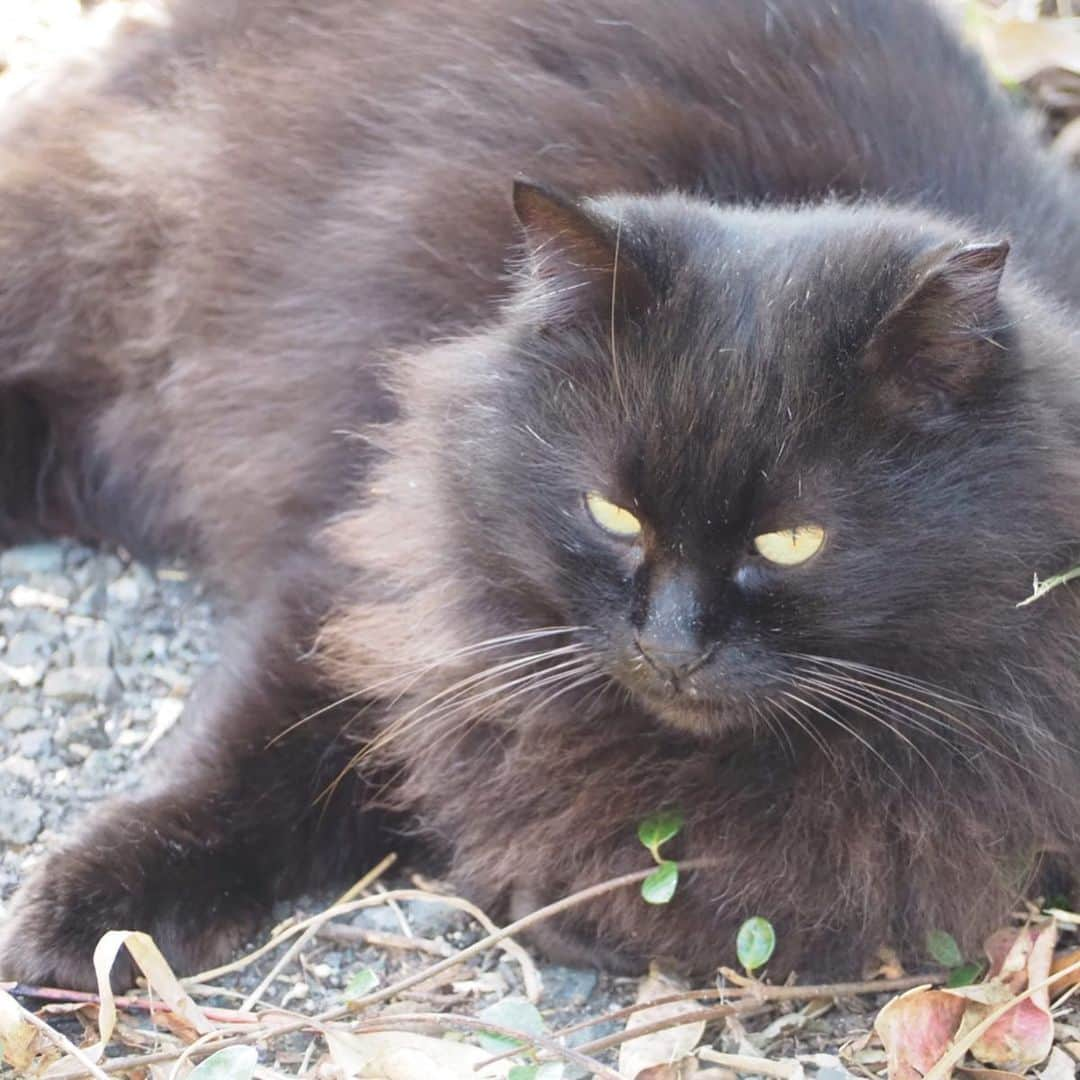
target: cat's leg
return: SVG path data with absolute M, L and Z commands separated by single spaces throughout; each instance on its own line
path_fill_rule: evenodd
M 357 708 L 325 708 L 333 702 L 288 634 L 252 650 L 236 671 L 236 657 L 215 674 L 218 684 L 200 706 L 181 744 L 164 747 L 160 756 L 166 781 L 152 793 L 107 804 L 66 844 L 51 854 L 17 893 L 6 925 L 0 931 L 0 977 L 32 984 L 85 988 L 94 986 L 91 955 L 100 934 L 112 928 L 149 931 L 179 972 L 190 973 L 217 962 L 238 946 L 267 913 L 273 900 L 327 882 L 362 873 L 386 842 L 364 805 L 367 790 L 348 765 L 356 743 L 347 727 Z M 113 976 L 117 985 L 130 983 L 131 971 L 126 967 Z

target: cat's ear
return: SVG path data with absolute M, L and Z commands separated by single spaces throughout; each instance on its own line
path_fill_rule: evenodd
M 646 275 L 631 254 L 620 224 L 592 211 L 588 206 L 554 190 L 519 177 L 513 187 L 513 207 L 524 232 L 526 248 L 531 273 L 557 300 L 554 309 L 571 314 L 591 309 L 603 314 L 640 310 L 648 305 L 651 292 Z
M 894 411 L 940 412 L 950 410 L 972 396 L 1002 358 L 1004 346 L 997 336 L 1005 323 L 997 294 L 1009 249 L 1007 242 L 952 246 L 931 256 L 913 289 L 882 319 L 863 357 L 879 397 Z

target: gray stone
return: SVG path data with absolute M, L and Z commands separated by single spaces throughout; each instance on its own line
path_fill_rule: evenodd
M 24 731 L 17 740 L 19 752 L 29 758 L 36 758 L 46 755 L 51 749 L 52 738 L 48 730 L 34 730 Z
M 42 809 L 35 800 L 28 798 L 9 798 L 0 800 L 0 839 L 8 844 L 23 845 L 31 843 L 40 832 L 43 821 Z
M 138 604 L 141 598 L 141 590 L 139 582 L 131 575 L 126 575 L 108 584 L 107 590 L 108 599 L 110 604 L 114 603 L 124 607 L 132 607 Z
M 63 571 L 65 554 L 63 548 L 56 544 L 41 543 L 18 546 L 7 550 L 0 554 L 0 574 L 10 575 L 55 574 Z
M 106 667 L 70 667 L 51 672 L 46 676 L 42 690 L 46 696 L 68 701 L 91 700 L 106 702 L 114 700 L 119 693 L 120 687 L 115 675 L 112 670 Z
M 0 722 L 4 727 L 13 732 L 22 732 L 34 727 L 43 718 L 40 711 L 32 707 L 24 705 L 15 705 L 5 710 L 0 717 Z
M 468 916 L 459 910 L 442 903 L 418 901 L 403 901 L 401 906 L 409 924 L 418 936 L 432 938 L 445 935 L 451 931 L 460 929 L 469 923 Z
M 72 656 L 75 666 L 91 668 L 106 668 L 110 666 L 113 648 L 112 635 L 108 626 L 103 623 L 93 627 L 89 627 L 74 637 L 71 643 Z
M 51 642 L 47 636 L 39 632 L 31 630 L 24 630 L 13 635 L 8 644 L 3 656 L 4 662 L 12 666 L 30 665 L 38 662 L 49 653 Z
M 106 613 L 108 606 L 108 594 L 105 585 L 101 583 L 96 583 L 83 590 L 78 599 L 71 609 L 77 613 L 94 617 L 100 617 Z
M 558 1000 L 561 1005 L 584 1005 L 596 989 L 598 976 L 595 970 L 584 970 L 561 966 L 545 966 L 541 972 L 546 992 L 551 994 L 553 1000 Z

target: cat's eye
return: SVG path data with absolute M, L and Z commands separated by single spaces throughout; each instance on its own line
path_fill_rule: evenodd
M 825 540 L 825 530 L 819 526 L 807 525 L 779 531 L 761 534 L 754 538 L 753 545 L 758 554 L 773 564 L 787 567 L 799 565 L 807 561 L 821 549 Z
M 586 508 L 593 521 L 601 528 L 612 535 L 627 540 L 634 540 L 641 534 L 642 528 L 640 520 L 633 514 L 595 492 L 586 493 L 584 500 Z

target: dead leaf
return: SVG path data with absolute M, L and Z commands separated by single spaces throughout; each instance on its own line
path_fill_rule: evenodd
M 93 962 L 97 977 L 100 1008 L 98 1022 L 100 1041 L 85 1051 L 93 1061 L 99 1060 L 116 1027 L 117 1011 L 110 980 L 110 973 L 120 948 L 125 947 L 147 980 L 149 986 L 159 1000 L 172 1011 L 157 1013 L 158 1018 L 185 1040 L 192 1041 L 214 1027 L 184 989 L 151 937 L 144 932 L 128 931 L 109 931 L 101 937 L 94 951 Z
M 654 1066 L 675 1065 L 689 1056 L 701 1041 L 705 1026 L 703 1020 L 687 1024 L 674 1024 L 669 1028 L 631 1039 L 620 1046 L 617 1070 L 623 1076 L 634 1078 Z M 628 1031 L 664 1020 L 675 1020 L 681 1015 L 701 1009 L 700 1003 L 687 999 L 632 1013 L 625 1026 Z M 688 989 L 687 985 L 665 975 L 654 967 L 639 984 L 636 1002 L 641 1004 Z
M 991 965 L 988 979 L 979 985 L 937 990 L 921 988 L 896 997 L 881 1010 L 874 1026 L 887 1050 L 889 1080 L 918 1080 L 938 1063 L 959 1042 L 963 1047 L 965 1038 L 990 1017 L 1032 986 L 1041 987 L 1002 1014 L 967 1047 L 981 1064 L 1007 1070 L 1023 1070 L 1044 1061 L 1053 1044 L 1054 1027 L 1049 1008 L 1049 987 L 1040 985 L 1049 979 L 1058 926 L 1052 919 L 1020 929 L 996 932 L 984 945 Z M 951 1070 L 941 1070 L 941 1077 L 949 1077 Z
M 919 1080 L 943 1055 L 958 1031 L 967 1006 L 963 999 L 949 991 L 916 988 L 893 999 L 884 1006 L 875 1020 L 874 1027 L 886 1049 L 889 1080 Z
M 1030 19 L 1017 18 L 1004 11 L 979 7 L 972 7 L 973 16 L 968 25 L 975 42 L 984 54 L 994 74 L 1003 82 L 1020 83 L 1049 68 L 1058 68 L 1080 73 L 1080 18 Z
M 512 1063 L 504 1060 L 477 1070 L 476 1066 L 489 1059 L 490 1053 L 476 1046 L 404 1031 L 353 1033 L 327 1027 L 324 1031 L 333 1064 L 341 1070 L 345 1080 L 466 1080 L 501 1080 L 507 1076 Z
M 21 1074 L 25 1074 L 37 1055 L 36 1046 L 38 1039 L 38 1030 L 26 1020 L 21 1008 L 12 996 L 5 991 L 0 990 L 0 1047 L 2 1047 L 3 1059 Z

